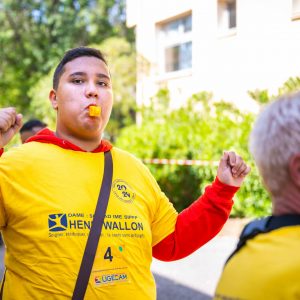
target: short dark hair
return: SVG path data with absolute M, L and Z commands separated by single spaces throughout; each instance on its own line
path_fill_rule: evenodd
M 101 60 L 107 65 L 107 63 L 103 55 L 100 50 L 94 48 L 84 47 L 79 47 L 68 50 L 65 54 L 62 59 L 56 68 L 53 77 L 53 89 L 57 89 L 59 82 L 60 78 L 64 71 L 64 66 L 69 62 L 77 58 L 85 56 L 95 57 Z
M 26 131 L 30 131 L 35 127 L 39 127 L 43 128 L 47 126 L 47 124 L 37 119 L 32 119 L 24 123 L 20 130 L 21 133 Z

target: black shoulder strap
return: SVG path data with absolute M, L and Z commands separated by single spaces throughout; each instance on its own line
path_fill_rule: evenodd
M 76 283 L 73 294 L 72 300 L 83 300 L 89 280 L 96 253 L 104 219 L 109 198 L 112 184 L 113 166 L 112 157 L 110 151 L 104 153 L 105 159 L 104 174 L 96 208 L 92 224 L 85 249 L 80 268 Z
M 300 225 L 300 215 L 284 215 L 280 216 L 270 216 L 252 221 L 245 226 L 240 236 L 239 241 L 236 248 L 227 260 L 225 264 L 227 264 L 230 259 L 246 244 L 247 240 L 254 238 L 257 235 L 261 233 L 266 233 L 279 228 L 287 226 L 291 226 Z

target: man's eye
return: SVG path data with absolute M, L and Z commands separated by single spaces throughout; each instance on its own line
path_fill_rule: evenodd
M 99 84 L 98 85 L 105 87 L 106 87 L 109 85 L 105 82 L 101 81 L 97 83 Z
M 83 80 L 81 79 L 73 79 L 72 82 L 76 84 L 79 84 L 83 83 Z

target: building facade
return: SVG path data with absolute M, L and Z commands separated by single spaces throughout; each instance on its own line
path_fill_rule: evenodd
M 190 95 L 202 91 L 212 92 L 216 101 L 223 100 L 234 103 L 241 109 L 256 109 L 254 104 L 247 92 L 259 89 L 267 89 L 275 93 L 280 86 L 290 77 L 300 76 L 300 0 L 160 0 L 127 0 L 127 25 L 135 28 L 136 33 L 137 63 L 137 104 L 146 103 L 161 88 L 168 88 L 171 94 L 172 106 L 177 107 L 183 104 Z

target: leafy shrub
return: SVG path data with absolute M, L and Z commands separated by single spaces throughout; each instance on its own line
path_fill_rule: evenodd
M 212 103 L 212 94 L 205 92 L 193 95 L 187 102 L 186 106 L 173 110 L 168 110 L 169 95 L 167 90 L 161 90 L 151 102 L 151 106 L 140 109 L 144 120 L 141 125 L 133 125 L 123 129 L 115 145 L 127 150 L 142 159 L 150 158 L 189 159 L 203 160 L 212 162 L 219 160 L 224 150 L 234 150 L 246 160 L 252 167 L 251 175 L 246 178 L 245 182 L 235 198 L 235 204 L 232 215 L 240 217 L 247 216 L 259 216 L 270 212 L 270 199 L 263 188 L 256 170 L 248 151 L 248 136 L 255 116 L 249 113 L 242 113 L 231 104 L 224 102 Z M 204 166 L 154 165 L 148 165 L 162 189 L 174 204 L 177 210 L 180 211 L 188 206 L 202 193 L 206 185 L 212 182 L 216 174 L 216 167 L 212 165 Z

